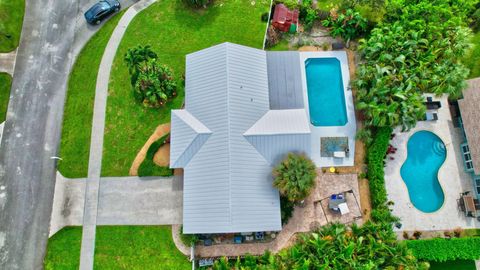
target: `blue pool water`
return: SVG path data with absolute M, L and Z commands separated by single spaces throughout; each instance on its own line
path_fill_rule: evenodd
M 308 98 L 310 119 L 313 126 L 344 126 L 347 122 L 347 115 L 346 110 L 344 90 L 341 71 L 340 61 L 336 58 L 308 58 L 305 62 Z
M 401 176 L 407 186 L 411 202 L 416 208 L 424 212 L 429 213 L 436 211 L 441 207 L 444 201 L 444 194 L 442 189 L 438 180 L 438 170 L 442 165 L 446 158 L 446 150 L 445 145 L 441 139 L 433 133 L 428 131 L 419 131 L 411 136 L 407 144 L 407 158 L 400 170 Z

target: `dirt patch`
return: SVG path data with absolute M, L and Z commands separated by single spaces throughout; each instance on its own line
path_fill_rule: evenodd
M 371 213 L 371 203 L 370 196 L 369 183 L 367 179 L 359 179 L 359 190 L 361 206 L 361 210 L 365 221 L 370 219 Z
M 297 50 L 302 52 L 313 51 L 319 51 L 319 49 L 315 46 L 305 46 L 301 47 Z
M 169 166 L 170 154 L 170 145 L 171 144 L 167 143 L 163 145 L 162 145 L 155 154 L 154 157 L 153 162 L 158 166 L 164 167 L 168 167 Z
M 147 141 L 137 154 L 135 158 L 129 171 L 129 175 L 133 176 L 137 176 L 138 174 L 138 169 L 144 160 L 147 152 L 151 144 L 159 139 L 166 134 L 170 132 L 170 123 L 165 123 L 167 124 L 162 124 L 157 127 L 152 135 L 151 135 Z M 162 149 L 163 145 L 159 150 Z

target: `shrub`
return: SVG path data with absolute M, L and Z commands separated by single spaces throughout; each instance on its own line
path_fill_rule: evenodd
M 323 21 L 323 26 L 332 28 L 330 34 L 334 37 L 340 36 L 349 43 L 350 40 L 358 37 L 363 34 L 366 30 L 367 24 L 367 20 L 361 16 L 359 12 L 357 12 L 352 9 L 347 9 L 339 12 L 339 14 L 333 14 Z
M 420 231 L 414 231 L 413 236 L 415 239 L 420 239 L 420 238 L 422 234 L 422 232 Z
M 124 59 L 128 67 L 131 78 L 131 83 L 133 87 L 133 97 L 139 102 L 148 107 L 156 107 L 164 105 L 166 101 L 176 95 L 177 83 L 173 78 L 173 73 L 170 68 L 164 65 L 160 65 L 157 61 L 157 54 L 151 50 L 149 45 L 145 46 L 139 46 L 128 49 L 127 53 L 125 54 Z
M 316 175 L 316 168 L 313 162 L 306 156 L 297 154 L 289 153 L 287 156 L 273 171 L 274 180 L 273 185 L 279 189 L 281 195 L 286 197 L 293 202 L 297 202 L 306 198 L 310 193 L 315 184 Z
M 264 22 L 268 22 L 269 18 L 269 12 L 266 12 L 262 14 L 261 17 L 261 21 Z
M 168 100 L 176 95 L 177 83 L 173 78 L 173 73 L 169 67 L 159 64 L 154 58 L 145 63 L 140 69 L 134 88 L 134 97 L 146 107 L 154 107 L 163 106 Z
M 299 20 L 303 23 L 304 29 L 305 31 L 309 31 L 312 27 L 314 23 L 318 18 L 318 15 L 316 10 L 312 8 L 312 0 L 303 0 L 301 7 L 300 5 L 299 16 Z
M 287 224 L 288 220 L 292 217 L 295 205 L 295 203 L 291 201 L 286 197 L 284 196 L 280 196 L 281 216 L 282 225 L 283 224 Z
M 205 7 L 210 3 L 210 0 L 184 0 L 188 5 L 196 8 Z
M 187 245 L 185 246 L 190 246 L 195 245 L 198 241 L 199 239 L 197 235 L 195 234 L 184 234 L 183 231 L 183 224 L 180 229 L 180 238 L 183 244 Z
M 461 237 L 462 233 L 463 233 L 463 229 L 459 227 L 455 228 L 453 232 L 454 232 L 455 237 Z
M 287 8 L 292 9 L 298 9 L 300 6 L 298 0 L 276 0 L 274 4 L 284 4 Z
M 421 240 L 412 240 L 406 241 L 408 248 L 410 248 L 415 256 L 419 259 L 423 260 L 443 262 L 449 260 L 455 260 L 459 259 L 464 260 L 476 260 L 480 258 L 480 237 L 466 237 L 464 238 L 453 238 L 449 239 L 441 238 L 437 238 Z

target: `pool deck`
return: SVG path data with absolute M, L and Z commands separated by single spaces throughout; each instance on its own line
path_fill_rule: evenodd
M 460 154 L 460 144 L 463 140 L 460 128 L 455 128 L 453 125 L 446 96 L 432 98 L 441 101 L 442 106 L 438 111 L 438 121 L 422 121 L 418 122 L 416 127 L 407 132 L 401 132 L 400 127 L 394 130 L 395 136 L 390 143 L 398 149 L 395 154 L 390 154 L 387 158 L 385 173 L 385 181 L 389 200 L 394 202 L 393 208 L 393 214 L 401 219 L 402 226 L 400 231 L 408 230 L 406 231 L 421 230 L 425 231 L 432 230 L 450 230 L 458 227 L 465 228 L 480 228 L 480 223 L 472 218 L 466 218 L 463 213 L 458 210 L 457 205 L 457 201 L 461 192 L 473 190 L 471 178 L 464 170 L 462 158 Z M 446 160 L 439 170 L 438 178 L 445 195 L 444 203 L 440 209 L 432 213 L 425 213 L 415 208 L 410 201 L 407 188 L 403 180 L 400 175 L 400 169 L 407 157 L 407 149 L 406 145 L 411 135 L 420 130 L 426 130 L 434 133 L 441 138 L 446 146 L 447 152 Z M 393 161 L 388 157 L 394 157 Z
M 303 96 L 305 107 L 308 116 L 309 118 L 309 107 L 307 90 L 305 69 L 304 67 L 306 58 L 337 58 L 340 62 L 341 66 L 347 116 L 348 121 L 346 125 L 342 126 L 314 126 L 310 123 L 312 147 L 311 150 L 311 157 L 317 166 L 318 167 L 345 166 L 354 166 L 355 149 L 356 121 L 352 91 L 348 90 L 348 86 L 350 85 L 350 79 L 348 62 L 348 58 L 345 51 L 318 51 L 314 52 L 300 52 L 300 61 L 303 89 Z M 320 144 L 321 137 L 348 137 L 348 146 L 350 151 L 348 156 L 344 158 L 321 157 Z

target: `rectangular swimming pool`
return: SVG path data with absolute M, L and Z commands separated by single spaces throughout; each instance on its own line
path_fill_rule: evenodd
M 347 124 L 347 116 L 343 83 L 340 62 L 337 58 L 308 58 L 305 62 L 306 79 L 310 119 L 313 126 L 343 126 Z

